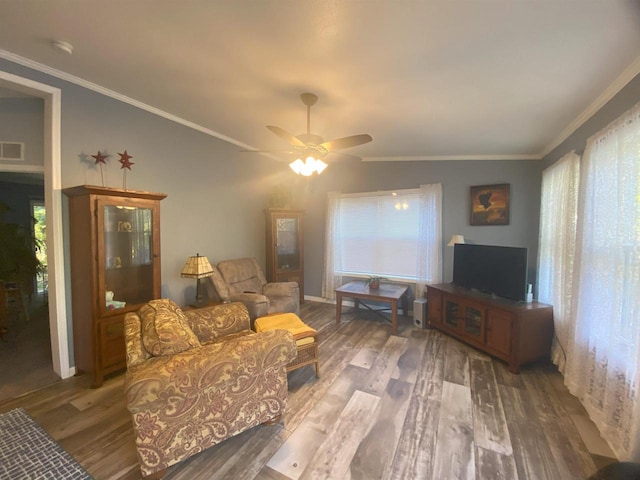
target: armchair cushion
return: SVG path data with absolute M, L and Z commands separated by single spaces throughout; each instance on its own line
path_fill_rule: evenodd
M 299 286 L 297 282 L 277 282 L 275 283 L 268 283 L 264 285 L 263 290 L 263 294 L 269 297 L 281 296 L 290 297 L 299 297 Z
M 288 312 L 298 314 L 300 305 L 300 290 L 297 282 L 280 282 L 268 283 L 256 259 L 251 257 L 220 261 L 217 265 L 217 269 L 220 274 L 218 281 L 222 281 L 226 287 L 219 287 L 217 282 L 210 278 L 206 281 L 208 298 L 222 298 L 227 291 L 229 301 L 244 303 L 247 307 L 252 321 L 267 314 Z
M 239 259 L 222 261 L 218 263 L 217 267 L 227 285 L 231 295 L 246 293 L 262 293 L 263 285 L 266 284 L 266 280 L 255 258 L 243 258 Z
M 212 274 L 209 278 L 214 287 L 216 293 L 221 301 L 228 302 L 230 298 L 230 293 L 226 283 L 222 277 L 217 267 L 212 265 Z
M 142 337 L 144 348 L 153 356 L 172 355 L 201 346 L 198 338 L 190 328 L 182 311 L 175 303 L 168 299 L 151 300 L 140 309 L 139 314 L 142 324 Z

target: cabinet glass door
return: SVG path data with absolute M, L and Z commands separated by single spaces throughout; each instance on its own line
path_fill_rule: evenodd
M 480 309 L 467 305 L 465 308 L 465 319 L 464 330 L 467 335 L 474 337 L 479 340 L 482 338 L 483 328 L 483 313 Z
M 297 218 L 276 218 L 276 270 L 300 270 L 300 258 L 298 240 L 299 237 L 298 232 L 299 227 Z
M 103 229 L 102 248 L 104 277 L 102 281 L 104 288 L 103 300 L 105 310 L 116 310 L 130 306 L 144 303 L 154 298 L 154 268 L 153 209 L 151 205 L 147 208 L 140 206 L 109 204 L 99 202 L 99 219 L 102 223 Z
M 444 303 L 444 325 L 452 329 L 457 330 L 459 326 L 459 312 L 460 306 L 457 302 L 446 300 Z

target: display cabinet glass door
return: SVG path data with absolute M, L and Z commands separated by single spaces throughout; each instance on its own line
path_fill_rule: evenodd
M 276 218 L 276 269 L 280 271 L 293 270 L 300 270 L 300 245 L 298 244 L 299 236 L 298 231 L 299 227 L 297 218 Z
M 99 201 L 98 218 L 103 227 L 102 250 L 101 260 L 103 264 L 104 277 L 101 285 L 104 289 L 102 296 L 104 310 L 109 311 L 121 309 L 130 306 L 145 303 L 154 298 L 154 225 L 153 204 L 148 207 L 116 204 Z
M 456 331 L 460 329 L 460 314 L 461 306 L 458 302 L 446 299 L 445 298 L 444 305 L 444 317 L 443 322 L 444 326 L 451 329 Z
M 482 308 L 466 304 L 465 306 L 464 323 L 464 333 L 478 341 L 483 341 L 484 331 L 484 313 Z

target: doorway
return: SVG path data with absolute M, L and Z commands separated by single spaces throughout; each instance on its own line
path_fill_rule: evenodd
M 60 134 L 61 112 L 61 89 L 5 72 L 0 71 L 0 88 L 6 88 L 44 99 L 44 146 L 43 150 L 44 168 L 27 168 L 26 171 L 45 173 L 45 203 L 47 214 L 48 307 L 51 351 L 53 369 L 61 378 L 71 377 L 76 372 L 70 366 L 69 344 L 65 287 L 66 283 L 64 271 L 62 210 Z M 25 167 L 9 168 L 5 166 L 4 171 L 25 171 Z
M 40 295 L 46 298 L 48 291 L 48 281 L 46 243 L 46 208 L 44 200 L 31 200 L 30 204 L 31 216 L 33 220 L 32 227 L 32 232 L 37 248 L 36 255 L 40 263 L 40 267 L 36 275 L 34 289 L 36 295 Z
M 14 232 L 27 240 L 31 253 L 10 257 L 29 260 L 27 270 L 8 278 L 11 262 L 9 257 L 3 257 L 5 283 L 1 286 L 4 308 L 2 317 L 3 333 L 0 343 L 0 364 L 12 367 L 0 369 L 0 402 L 4 401 L 43 387 L 60 380 L 60 376 L 53 372 L 46 277 L 46 213 L 44 199 L 44 174 L 0 172 L 0 202 L 4 212 L 0 220 L 5 227 L 5 233 Z M 40 261 L 40 266 L 30 263 L 36 258 Z

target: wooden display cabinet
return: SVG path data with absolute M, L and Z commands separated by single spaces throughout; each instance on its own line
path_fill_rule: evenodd
M 430 325 L 508 363 L 510 372 L 518 373 L 522 365 L 541 359 L 549 359 L 553 330 L 553 313 L 552 306 L 537 302 L 525 303 L 500 298 L 448 284 L 427 285 L 428 317 Z
M 266 236 L 266 277 L 269 282 L 285 282 L 290 281 L 299 283 L 300 303 L 304 302 L 304 280 L 303 219 L 304 211 L 300 210 L 272 209 L 266 209 L 265 214 Z
M 93 387 L 101 386 L 106 375 L 126 368 L 126 357 L 124 337 L 124 317 L 127 312 L 138 310 L 142 304 L 161 296 L 160 245 L 160 202 L 166 194 L 84 185 L 63 189 L 69 204 L 71 273 L 74 353 L 76 370 L 93 374 Z

